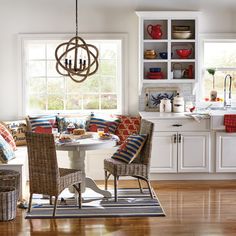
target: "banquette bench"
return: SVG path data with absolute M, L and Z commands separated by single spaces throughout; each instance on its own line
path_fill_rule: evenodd
M 140 124 L 140 116 L 118 115 L 104 115 L 96 116 L 93 114 L 89 116 L 74 115 L 36 116 L 28 116 L 25 120 L 9 121 L 1 122 L 8 130 L 11 134 L 14 140 L 16 145 L 16 149 L 14 152 L 14 158 L 3 162 L 2 163 L 0 157 L 0 169 L 13 170 L 18 171 L 21 177 L 20 186 L 19 196 L 21 200 L 25 198 L 26 189 L 28 177 L 28 163 L 27 150 L 25 136 L 26 131 L 40 132 L 49 131 L 54 127 L 58 128 L 58 132 L 65 132 L 68 125 L 72 124 L 77 128 L 84 128 L 88 131 L 96 132 L 97 128 L 101 127 L 105 128 L 106 131 L 115 133 L 120 139 L 120 144 L 122 144 L 125 140 L 128 135 L 139 132 Z M 0 137 L 1 135 L 1 128 L 0 130 Z

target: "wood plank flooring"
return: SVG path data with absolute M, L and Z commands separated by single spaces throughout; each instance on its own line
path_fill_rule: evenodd
M 17 216 L 15 220 L 7 222 L 0 222 L 0 235 L 5 236 L 18 235 L 16 236 L 39 235 L 49 236 L 60 235 L 99 236 L 124 236 L 129 235 L 133 236 L 166 235 L 195 236 L 207 236 L 236 235 L 236 181 L 153 181 L 152 185 L 159 199 L 162 206 L 166 213 L 166 217 L 119 218 L 62 219 L 52 220 L 47 219 L 41 220 L 37 219 L 31 220 L 24 220 L 25 210 L 17 209 Z M 120 186 L 125 187 L 137 187 L 137 181 L 120 181 Z

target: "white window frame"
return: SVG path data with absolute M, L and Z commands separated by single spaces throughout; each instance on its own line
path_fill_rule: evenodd
M 210 103 L 212 103 L 213 107 L 214 105 L 218 106 L 219 104 L 219 102 L 207 102 L 202 100 L 203 94 L 202 95 L 203 87 L 202 89 L 203 83 L 203 79 L 204 69 L 204 42 L 210 41 L 211 42 L 226 42 L 235 41 L 236 44 L 236 33 L 211 33 L 209 34 L 200 34 L 199 41 L 199 69 L 198 74 L 199 82 L 197 86 L 198 93 L 197 91 L 196 96 L 196 100 L 199 107 L 203 106 L 203 107 L 209 104 Z M 236 68 L 217 68 L 217 70 L 222 70 L 220 71 L 229 70 L 236 70 Z
M 26 84 L 24 72 L 23 68 L 23 64 L 25 60 L 24 49 L 24 44 L 26 40 L 60 40 L 67 41 L 75 35 L 71 33 L 66 34 L 18 34 L 18 69 L 17 67 L 19 77 L 18 80 L 18 117 L 24 117 L 30 114 L 26 114 Z M 122 78 L 120 90 L 121 98 L 120 105 L 121 109 L 118 113 L 124 114 L 128 114 L 128 70 L 127 72 L 128 67 L 127 62 L 128 64 L 128 35 L 125 33 L 106 33 L 102 34 L 90 33 L 79 33 L 79 36 L 87 40 L 121 40 L 121 54 L 122 52 L 121 59 L 121 78 Z M 50 113 L 50 111 L 46 111 L 43 113 Z M 71 114 L 73 112 L 67 111 Z

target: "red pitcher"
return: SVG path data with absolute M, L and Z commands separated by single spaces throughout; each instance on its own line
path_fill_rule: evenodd
M 147 31 L 149 35 L 150 35 L 152 39 L 159 39 L 163 36 L 162 35 L 161 25 L 157 24 L 158 25 L 153 25 L 149 24 L 147 27 Z

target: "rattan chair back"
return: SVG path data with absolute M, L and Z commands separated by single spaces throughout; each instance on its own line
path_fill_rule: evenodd
M 41 134 L 29 132 L 26 132 L 26 137 L 28 153 L 29 165 L 29 172 L 30 192 L 33 193 L 43 194 L 50 195 L 55 195 L 59 194 L 60 175 L 59 172 L 56 154 L 56 150 L 55 145 L 54 138 L 53 134 Z
M 144 119 L 141 120 L 140 134 L 148 134 L 147 139 L 141 151 L 138 160 L 139 158 L 140 163 L 150 166 L 151 154 L 152 147 L 153 129 L 153 123 Z

